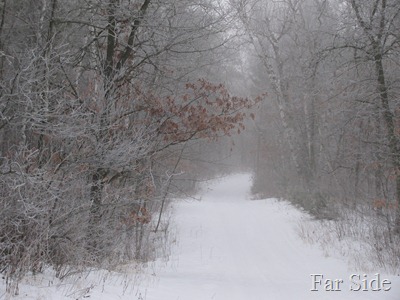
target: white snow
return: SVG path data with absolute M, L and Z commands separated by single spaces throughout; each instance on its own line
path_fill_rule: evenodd
M 285 202 L 277 201 L 276 199 L 250 200 L 249 192 L 251 181 L 250 175 L 238 174 L 213 183 L 204 194 L 201 201 L 188 201 L 175 204 L 177 225 L 179 229 L 179 253 L 167 268 L 156 273 L 160 282 L 147 290 L 147 300 L 204 300 L 208 299 L 223 300 L 259 300 L 328 299 L 359 299 L 400 300 L 400 277 L 381 275 L 381 279 L 391 280 L 391 291 L 350 291 L 349 275 L 360 274 L 362 280 L 364 273 L 348 269 L 345 259 L 328 257 L 324 257 L 323 252 L 314 246 L 306 245 L 296 233 L 296 228 L 304 214 Z M 343 283 L 339 285 L 341 291 L 324 291 L 324 285 L 318 287 L 319 291 L 312 292 L 312 281 L 311 274 L 323 274 L 325 279 L 343 279 Z M 379 270 L 366 275 L 372 280 Z
M 65 283 L 51 284 L 47 287 L 49 279 L 44 279 L 41 285 L 26 282 L 20 286 L 20 296 L 16 299 L 97 299 L 198 300 L 258 300 L 331 299 L 400 300 L 400 277 L 387 275 L 377 270 L 366 275 L 368 279 L 373 279 L 375 273 L 380 273 L 380 278 L 390 280 L 390 291 L 350 291 L 350 274 L 365 274 L 362 272 L 349 269 L 345 259 L 338 257 L 325 257 L 323 252 L 315 246 L 310 246 L 300 239 L 296 231 L 300 220 L 306 216 L 286 202 L 273 199 L 251 200 L 249 193 L 251 182 L 251 175 L 237 174 L 211 183 L 203 193 L 201 201 L 191 200 L 174 202 L 177 241 L 174 245 L 174 253 L 167 264 L 160 261 L 148 268 L 147 282 L 142 282 L 140 287 L 131 288 L 134 280 L 115 273 L 109 273 L 107 280 L 101 280 L 102 276 L 92 274 L 81 282 L 81 294 L 66 293 L 72 287 Z M 317 285 L 319 291 L 312 292 L 312 281 L 311 274 L 323 274 L 324 279 L 344 279 L 340 286 L 341 291 L 324 291 L 324 285 Z

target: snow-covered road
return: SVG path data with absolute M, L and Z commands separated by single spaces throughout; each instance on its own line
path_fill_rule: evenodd
M 203 195 L 201 201 L 183 201 L 175 204 L 175 216 L 178 229 L 178 252 L 171 260 L 169 266 L 156 272 L 158 282 L 146 290 L 147 300 L 205 300 L 209 299 L 224 300 L 269 300 L 320 299 L 359 299 L 400 300 L 400 277 L 381 275 L 380 280 L 387 279 L 392 283 L 383 286 L 391 291 L 350 291 L 350 287 L 359 288 L 358 284 L 364 277 L 362 272 L 356 272 L 349 269 L 344 259 L 327 257 L 315 246 L 306 245 L 297 235 L 295 229 L 303 214 L 286 203 L 272 200 L 249 200 L 250 175 L 233 175 L 212 184 Z M 331 285 L 334 281 L 325 281 L 325 279 L 339 280 L 339 286 Z M 369 280 L 374 278 L 378 270 L 365 277 Z M 353 284 L 349 277 L 353 274 L 361 274 L 361 280 L 353 275 Z M 325 282 L 328 289 L 337 288 L 339 291 L 325 291 Z M 311 274 L 320 274 L 325 277 L 317 276 L 311 277 Z M 313 287 L 319 291 L 310 291 Z M 377 288 L 375 281 L 372 288 Z
M 0 299 L 59 300 L 63 299 L 126 300 L 288 300 L 338 299 L 389 300 L 400 300 L 400 277 L 380 274 L 380 281 L 386 279 L 392 283 L 380 287 L 381 291 L 355 291 L 350 291 L 350 287 L 364 289 L 358 283 L 364 279 L 363 273 L 348 268 L 345 258 L 326 257 L 318 246 L 305 244 L 299 237 L 296 230 L 301 219 L 308 217 L 287 203 L 272 199 L 260 200 L 249 200 L 251 180 L 249 175 L 234 175 L 212 183 L 204 192 L 201 201 L 191 200 L 174 202 L 177 240 L 173 247 L 173 254 L 167 264 L 161 260 L 148 265 L 147 275 L 140 276 L 141 280 L 136 280 L 136 271 L 127 264 L 126 273 L 95 271 L 84 276 L 80 275 L 69 277 L 62 281 L 46 273 L 35 276 L 27 276 L 19 286 L 19 295 L 10 299 L 5 293 L 5 281 L 0 278 Z M 380 270 L 374 270 L 367 277 L 369 283 Z M 360 274 L 360 280 L 355 276 L 352 284 L 349 277 L 353 274 Z M 378 289 L 377 282 L 373 281 L 373 288 Z M 331 289 L 335 288 L 339 291 L 325 291 L 325 288 Z M 312 274 L 320 274 L 325 277 L 315 275 L 313 280 Z M 388 292 L 381 289 L 391 287 Z M 339 282 L 338 288 L 334 282 Z M 309 291 L 314 288 L 319 291 Z

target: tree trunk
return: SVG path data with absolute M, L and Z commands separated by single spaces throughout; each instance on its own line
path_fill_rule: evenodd
M 102 181 L 103 175 L 102 176 L 103 170 L 98 168 L 92 176 L 91 180 L 90 197 L 91 201 L 89 222 L 88 227 L 87 243 L 88 249 L 91 255 L 93 260 L 97 259 L 101 253 L 101 215 L 102 193 L 103 185 Z
M 400 206 L 400 176 L 399 172 L 400 168 L 399 147 L 399 142 L 397 137 L 395 133 L 394 116 L 390 108 L 389 103 L 388 90 L 385 79 L 385 75 L 383 66 L 382 57 L 380 49 L 376 43 L 374 48 L 375 52 L 375 57 L 374 57 L 376 76 L 377 74 L 378 91 L 383 111 L 383 117 L 387 130 L 386 134 L 389 144 L 390 154 L 392 163 L 395 169 L 396 176 L 395 181 L 396 200 L 398 208 Z M 400 234 L 400 210 L 397 209 L 395 220 L 394 231 L 395 233 Z

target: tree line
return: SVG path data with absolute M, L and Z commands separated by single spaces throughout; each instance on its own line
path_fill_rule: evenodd
M 230 141 L 208 144 L 203 141 L 217 141 L 232 134 L 246 133 L 234 138 L 237 150 L 228 161 L 253 172 L 253 193 L 289 199 L 319 218 L 343 219 L 347 210 L 383 223 L 382 239 L 375 243 L 377 248 L 388 247 L 397 255 L 400 226 L 400 154 L 399 119 L 400 3 L 396 0 L 231 0 L 223 2 L 207 0 L 89 0 L 82 1 L 36 0 L 1 0 L 0 6 L 0 271 L 10 280 L 19 279 L 29 271 L 38 272 L 51 265 L 60 277 L 81 266 L 108 266 L 134 259 L 140 261 L 156 256 L 158 241 L 169 226 L 164 214 L 170 198 L 193 188 L 194 177 L 210 172 L 205 161 L 213 161 L 219 172 L 227 166 L 215 162 L 229 155 Z
M 0 137 L 0 271 L 9 282 L 20 279 L 28 272 L 40 272 L 47 267 L 54 267 L 59 278 L 83 266 L 105 267 L 134 259 L 140 262 L 156 256 L 160 233 L 167 230 L 168 224 L 163 215 L 168 199 L 186 184 L 173 183 L 174 177 L 189 170 L 191 163 L 186 153 L 200 140 L 215 140 L 243 127 L 245 110 L 259 100 L 233 96 L 224 85 L 217 82 L 218 74 L 207 76 L 225 60 L 231 36 L 225 34 L 232 18 L 230 12 L 212 1 L 90 0 L 83 1 L 35 0 L 2 0 L 0 8 Z
M 378 249 L 392 248 L 398 257 L 398 238 L 400 231 L 400 174 L 399 169 L 400 147 L 399 135 L 400 47 L 400 2 L 393 0 L 301 0 L 268 1 L 248 0 L 231 0 L 232 5 L 236 8 L 243 32 L 247 39 L 247 69 L 249 73 L 248 85 L 257 90 L 267 90 L 268 95 L 257 115 L 253 133 L 253 168 L 255 173 L 253 191 L 268 196 L 279 196 L 294 201 L 318 218 L 339 219 L 345 220 L 348 216 L 342 211 L 352 211 L 360 215 L 360 219 L 371 218 L 370 226 L 384 227 L 376 235 L 383 238 L 376 243 Z

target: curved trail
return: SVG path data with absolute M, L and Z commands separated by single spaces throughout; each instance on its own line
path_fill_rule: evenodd
M 147 300 L 205 300 L 209 299 L 224 300 L 264 300 L 327 299 L 400 300 L 400 284 L 399 277 L 389 277 L 392 282 L 390 291 L 386 292 L 353 292 L 349 291 L 350 284 L 349 277 L 355 271 L 349 270 L 344 260 L 324 257 L 317 247 L 305 245 L 297 235 L 295 229 L 303 214 L 287 204 L 272 199 L 251 201 L 248 194 L 251 183 L 249 175 L 233 175 L 211 185 L 203 195 L 201 201 L 180 202 L 175 204 L 175 215 L 179 233 L 178 252 L 167 267 L 157 272 L 158 282 L 147 290 Z M 319 291 L 309 291 L 312 287 L 311 274 L 323 274 L 325 278 L 344 280 L 340 285 L 341 291 L 326 292 L 323 285 L 318 287 Z

